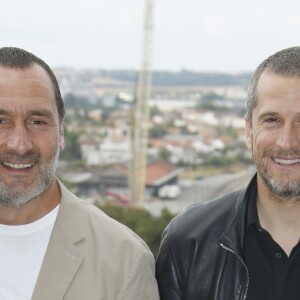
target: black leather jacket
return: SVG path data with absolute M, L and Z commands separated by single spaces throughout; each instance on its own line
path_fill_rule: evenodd
M 249 274 L 243 259 L 243 247 L 247 218 L 247 207 L 250 191 L 256 188 L 256 174 L 252 179 L 247 188 L 227 195 L 217 200 L 193 205 L 172 220 L 163 233 L 162 241 L 157 259 L 156 272 L 161 300 L 242 300 L 246 298 L 249 282 Z

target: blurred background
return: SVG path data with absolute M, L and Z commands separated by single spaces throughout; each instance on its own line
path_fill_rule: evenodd
M 255 171 L 249 151 L 245 147 L 243 116 L 247 86 L 251 74 L 261 61 L 278 50 L 300 44 L 300 34 L 299 1 L 293 0 L 238 1 L 158 0 L 55 0 L 49 1 L 18 0 L 6 2 L 1 8 L 0 29 L 0 46 L 16 46 L 32 52 L 47 62 L 57 75 L 66 108 L 65 131 L 66 148 L 61 154 L 57 175 L 72 191 L 80 197 L 95 204 L 112 216 L 130 227 L 146 240 L 153 252 L 157 253 L 161 232 L 172 217 L 191 204 L 210 200 L 245 186 Z

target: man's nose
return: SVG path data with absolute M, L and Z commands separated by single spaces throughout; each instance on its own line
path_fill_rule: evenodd
M 277 139 L 277 144 L 280 148 L 285 150 L 289 150 L 296 147 L 299 147 L 300 143 L 300 128 L 291 125 L 287 125 L 283 127 Z
M 25 125 L 16 125 L 15 127 L 10 130 L 8 140 L 6 145 L 8 150 L 11 150 L 19 154 L 24 154 L 30 150 L 32 149 L 32 143 L 31 138 Z

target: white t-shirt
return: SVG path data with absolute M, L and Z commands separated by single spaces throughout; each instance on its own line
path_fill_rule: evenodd
M 24 225 L 17 225 L 13 226 L 0 224 L 0 300 L 27 300 L 31 299 L 35 285 L 48 244 L 55 220 L 58 212 L 59 206 L 40 219 L 32 223 Z

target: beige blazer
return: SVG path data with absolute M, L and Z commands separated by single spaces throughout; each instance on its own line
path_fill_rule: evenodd
M 101 210 L 90 204 L 79 199 L 60 184 L 62 195 L 61 204 L 49 243 L 33 293 L 32 300 L 152 300 L 160 299 L 154 274 L 154 259 L 146 244 L 128 228 L 107 216 Z

